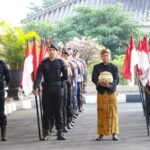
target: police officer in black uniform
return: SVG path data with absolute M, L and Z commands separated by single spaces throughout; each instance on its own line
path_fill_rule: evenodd
M 59 49 L 56 44 L 53 43 L 49 45 L 48 49 L 49 57 L 42 61 L 38 68 L 36 82 L 35 80 L 33 91 L 36 95 L 37 94 L 39 85 L 43 75 L 43 84 L 42 97 L 43 117 L 43 128 L 44 140 L 47 140 L 48 138 L 49 120 L 53 120 L 53 117 L 55 117 L 55 121 L 57 132 L 57 140 L 65 140 L 65 138 L 63 134 L 63 115 L 62 111 L 63 99 L 63 81 L 67 80 L 68 78 L 67 68 L 66 67 L 62 59 L 57 58 L 57 53 Z
M 10 74 L 7 66 L 1 59 L 0 61 L 0 119 L 1 135 L 1 141 L 7 141 L 6 132 L 7 118 L 5 114 L 4 108 L 5 102 L 5 98 L 4 94 L 5 96 L 4 92 L 5 94 L 4 87 L 4 83 L 6 80 L 6 83 L 9 83 L 10 79 Z

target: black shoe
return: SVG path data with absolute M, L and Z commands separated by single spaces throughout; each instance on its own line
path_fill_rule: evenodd
M 75 123 L 71 122 L 71 126 L 73 127 Z
M 48 134 L 48 130 L 47 129 L 43 129 L 43 136 L 42 140 L 45 141 L 49 139 Z
M 71 123 L 68 123 L 68 129 L 71 129 L 72 128 Z
M 63 136 L 57 136 L 57 140 L 65 140 L 67 139 Z
M 96 141 L 100 141 L 103 140 L 103 135 L 100 135 L 97 139 L 96 137 Z
M 113 134 L 112 136 L 112 140 L 114 140 L 118 141 L 119 140 L 119 136 L 118 138 L 117 134 Z
M 75 123 L 75 119 L 71 119 L 73 120 L 70 122 Z
M 48 136 L 44 136 L 42 140 L 45 141 L 46 141 L 50 138 Z
M 1 141 L 7 141 L 7 137 L 3 137 L 2 139 L 1 137 Z
M 63 134 L 62 132 L 58 131 L 57 136 L 57 140 L 66 140 L 66 139 Z
M 72 117 L 76 119 L 78 116 L 77 114 L 73 114 L 75 115 Z
M 63 131 L 64 132 L 68 132 L 68 130 L 67 126 L 64 126 Z

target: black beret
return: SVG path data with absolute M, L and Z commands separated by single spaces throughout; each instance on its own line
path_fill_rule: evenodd
M 53 48 L 57 51 L 59 51 L 59 47 L 54 43 L 50 43 L 52 44 L 49 44 L 48 48 Z
M 63 49 L 62 53 L 63 51 L 63 53 L 69 55 L 67 56 L 72 55 L 72 49 L 68 48 L 69 49 Z

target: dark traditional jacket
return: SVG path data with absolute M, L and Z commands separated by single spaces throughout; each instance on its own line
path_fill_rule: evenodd
M 117 66 L 113 65 L 115 64 L 109 63 L 106 65 L 102 63 L 98 63 L 100 64 L 95 65 L 93 69 L 92 76 L 92 80 L 96 86 L 97 91 L 102 94 L 106 91 L 110 94 L 114 92 L 115 90 L 116 92 L 116 87 L 119 82 L 118 71 L 118 70 Z M 110 87 L 107 88 L 102 86 L 99 84 L 98 83 L 98 78 L 101 72 L 105 72 L 103 71 L 107 71 L 111 73 L 113 77 L 113 81 Z

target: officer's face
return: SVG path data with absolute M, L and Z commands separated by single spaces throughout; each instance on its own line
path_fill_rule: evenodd
M 52 59 L 56 58 L 57 55 L 57 51 L 53 48 L 48 48 L 49 58 Z

